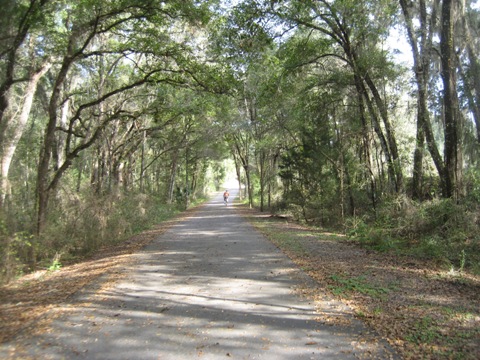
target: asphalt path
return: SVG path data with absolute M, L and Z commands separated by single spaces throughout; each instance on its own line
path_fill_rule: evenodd
M 370 330 L 358 320 L 349 319 L 344 326 L 332 325 L 319 320 L 319 314 L 328 312 L 334 316 L 350 316 L 331 300 L 325 300 L 321 304 L 301 295 L 301 287 L 316 285 L 280 251 L 237 214 L 232 201 L 236 194 L 232 191 L 228 207 L 223 204 L 222 193 L 218 193 L 210 202 L 194 211 L 186 218 L 176 223 L 137 255 L 128 268 L 124 269 L 125 276 L 113 286 L 99 293 L 94 286 L 88 287 L 75 297 L 68 312 L 54 320 L 49 330 L 24 342 L 23 353 L 34 359 L 251 359 L 332 359 L 391 358 L 389 347 L 381 341 L 370 344 L 362 340 Z

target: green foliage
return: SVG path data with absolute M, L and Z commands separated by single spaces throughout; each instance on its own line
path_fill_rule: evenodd
M 72 256 L 89 253 L 103 246 L 120 242 L 126 240 L 133 234 L 138 233 L 152 225 L 165 219 L 176 212 L 175 208 L 163 204 L 156 198 L 142 194 L 131 196 L 88 196 L 84 199 L 74 198 L 57 207 L 61 212 L 51 212 L 48 224 L 40 242 L 42 251 L 46 255 L 54 251 L 61 251 Z
M 283 66 L 287 69 L 296 73 L 301 71 L 301 68 L 307 64 L 315 61 L 321 51 L 326 52 L 330 51 L 333 41 L 333 40 L 323 37 L 321 37 L 310 34 L 306 31 L 299 30 L 296 36 L 288 40 L 279 50 L 279 55 L 284 61 Z
M 434 341 L 442 336 L 440 330 L 431 317 L 427 316 L 419 320 L 415 323 L 413 328 L 410 333 L 406 338 L 409 341 L 414 343 L 418 345 L 427 343 L 433 343 Z
M 346 296 L 353 292 L 357 292 L 366 295 L 377 298 L 382 298 L 391 291 L 386 288 L 377 286 L 368 282 L 365 276 L 349 277 L 337 275 L 333 275 L 329 278 L 334 281 L 337 285 L 330 285 L 329 289 L 336 295 L 345 297 Z
M 7 282 L 28 270 L 26 264 L 33 249 L 39 266 L 51 271 L 59 270 L 64 263 L 89 254 L 102 247 L 122 242 L 148 228 L 165 220 L 178 213 L 178 209 L 174 206 L 164 204 L 159 198 L 142 194 L 128 196 L 87 196 L 83 198 L 77 195 L 62 199 L 58 196 L 54 207 L 50 213 L 45 230 L 38 239 L 26 231 L 9 234 L 4 222 L 0 229 L 0 283 Z M 65 260 L 60 262 L 60 257 Z
M 29 251 L 33 245 L 32 242 L 33 236 L 25 232 L 20 232 L 9 234 L 6 226 L 3 220 L 0 219 L 0 284 L 7 282 L 18 276 L 22 275 L 27 270 L 24 264 L 25 259 L 27 259 Z
M 61 269 L 62 267 L 62 265 L 60 261 L 60 254 L 58 253 L 56 253 L 53 260 L 50 265 L 47 269 L 52 272 L 53 271 L 57 271 Z
M 260 2 L 241 2 L 227 13 L 224 20 L 218 27 L 216 35 L 214 40 L 217 48 L 222 49 L 222 53 L 227 55 L 235 66 L 248 64 L 262 56 L 262 52 L 271 46 L 273 42 L 272 36 L 268 31 L 268 27 L 264 25 L 267 20 L 261 16 L 265 14 L 265 10 Z
M 346 234 L 364 245 L 379 250 L 393 250 L 406 254 L 428 259 L 434 259 L 448 266 L 461 271 L 467 269 L 478 273 L 480 269 L 480 224 L 478 220 L 478 207 L 470 207 L 465 204 L 457 204 L 451 199 L 437 199 L 421 203 L 414 203 L 403 196 L 384 203 L 378 211 L 376 220 L 372 221 L 367 218 L 350 218 L 346 224 Z
M 387 251 L 398 247 L 400 241 L 392 237 L 389 229 L 382 228 L 381 226 L 369 225 L 366 221 L 366 217 L 361 218 L 353 217 L 347 219 L 345 225 L 347 237 L 348 236 L 360 242 L 364 246 L 380 251 Z
M 214 163 L 212 167 L 213 173 L 213 180 L 216 191 L 220 191 L 221 187 L 223 184 L 225 180 L 226 176 L 226 170 L 224 166 L 221 165 L 223 164 L 218 163 Z
M 467 200 L 471 201 L 474 204 L 480 204 L 480 169 L 474 168 L 467 172 L 465 177 Z
M 343 0 L 327 1 L 241 1 L 227 9 L 226 2 L 206 1 L 58 1 L 6 1 L 4 17 L 0 19 L 1 45 L 6 55 L 14 40 L 20 42 L 11 63 L 13 76 L 21 80 L 45 58 L 69 60 L 64 64 L 56 62 L 39 84 L 30 121 L 17 148 L 8 179 L 13 190 L 8 195 L 0 239 L 1 269 L 9 269 L 1 276 L 8 278 L 22 271 L 31 251 L 44 267 L 49 267 L 57 250 L 66 258 L 88 253 L 104 245 L 122 240 L 175 210 L 146 195 L 120 196 L 115 191 L 168 193 L 168 199 L 182 206 L 189 192 L 191 202 L 214 186 L 219 189 L 225 177 L 224 168 L 208 163 L 222 160 L 235 148 L 247 172 L 255 202 L 274 199 L 281 210 L 289 212 L 296 220 L 331 227 L 342 227 L 346 214 L 352 215 L 345 227 L 349 236 L 376 250 L 395 250 L 427 258 L 441 259 L 456 269 L 480 269 L 479 238 L 480 170 L 474 168 L 476 151 L 465 157 L 465 202 L 434 200 L 417 205 L 405 199 L 384 197 L 393 192 L 389 187 L 385 153 L 396 141 L 382 148 L 378 133 L 387 131 L 387 118 L 392 122 L 392 135 L 413 119 L 398 101 L 406 96 L 398 81 L 399 66 L 394 66 L 384 44 L 389 33 L 397 23 L 398 2 L 388 0 L 368 1 Z M 37 168 L 40 144 L 44 144 L 51 160 L 44 170 L 48 178 L 38 189 L 51 189 L 51 211 L 40 239 L 32 238 L 35 217 Z M 62 119 L 62 123 L 51 124 L 53 141 L 47 145 L 43 139 L 49 114 L 44 105 L 57 90 L 60 97 L 52 119 Z M 413 125 L 398 139 L 399 159 L 410 159 L 415 142 Z M 19 82 L 8 92 L 12 108 L 4 113 L 19 113 L 24 95 L 24 82 Z M 428 93 L 429 108 L 438 109 L 433 93 Z M 459 79 L 460 96 L 464 98 L 468 86 Z M 473 125 L 461 128 L 475 140 Z M 384 112 L 388 113 L 381 125 L 372 121 Z M 4 57 L 1 69 L 8 69 L 9 57 Z M 432 159 L 425 157 L 425 176 Z M 62 89 L 52 89 L 57 79 Z M 56 174 L 58 182 L 48 184 Z M 438 124 L 433 124 L 436 140 Z M 377 100 L 375 89 L 382 89 Z

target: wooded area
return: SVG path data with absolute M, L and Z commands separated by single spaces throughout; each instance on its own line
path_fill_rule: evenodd
M 480 170 L 478 160 L 480 136 L 479 4 L 474 0 L 298 0 L 193 1 L 119 0 L 113 1 L 3 0 L 0 22 L 0 147 L 1 166 L 0 217 L 0 279 L 2 283 L 34 268 L 55 266 L 122 239 L 158 221 L 176 209 L 183 209 L 222 185 L 226 172 L 235 171 L 249 205 L 288 214 L 300 221 L 340 230 L 377 250 L 395 249 L 425 257 L 435 257 L 456 269 L 480 272 L 479 206 L 480 200 Z M 405 62 L 400 62 L 396 48 L 403 49 Z M 229 158 L 234 164 L 230 170 L 226 164 Z

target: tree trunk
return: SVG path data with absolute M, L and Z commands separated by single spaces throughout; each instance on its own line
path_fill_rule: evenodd
M 403 180 L 402 167 L 400 161 L 396 139 L 393 128 L 388 117 L 388 112 L 386 106 L 381 98 L 377 88 L 367 71 L 365 75 L 365 80 L 373 96 L 373 98 L 378 109 L 385 129 L 387 143 L 391 158 L 390 162 L 386 161 L 389 168 L 389 172 L 393 178 L 394 190 L 397 194 L 403 191 Z
M 195 157 L 194 162 L 192 167 L 190 184 L 191 198 L 192 200 L 196 200 L 196 196 L 198 189 L 197 190 L 198 185 L 199 175 L 200 169 L 203 167 L 199 166 L 199 161 L 200 161 L 197 157 L 196 159 Z
M 17 57 L 17 53 L 24 43 L 30 31 L 30 26 L 39 25 L 34 23 L 39 19 L 39 14 L 44 11 L 44 7 L 49 3 L 45 0 L 39 1 L 28 1 L 28 7 L 22 7 L 23 13 L 18 16 L 18 22 L 17 27 L 12 31 L 13 37 L 6 37 L 2 40 L 5 52 L 2 60 L 5 64 L 5 71 L 2 75 L 2 81 L 0 84 L 0 126 L 8 126 L 8 120 L 4 117 L 8 112 L 10 105 L 10 93 L 15 83 L 15 78 L 16 66 L 22 63 Z M 10 16 L 21 7 L 14 1 L 1 3 L 5 13 L 1 16 Z M 11 38 L 11 43 L 8 42 Z
M 259 161 L 260 175 L 259 173 L 260 181 L 260 211 L 262 212 L 264 211 L 265 195 L 266 170 L 265 159 L 266 157 L 265 152 L 262 148 L 260 151 Z
M 425 144 L 424 121 L 426 106 L 426 84 L 423 80 L 428 79 L 428 63 L 425 69 L 421 60 L 420 51 L 425 49 L 424 45 L 419 48 L 417 38 L 415 35 L 415 31 L 411 12 L 406 0 L 400 0 L 400 4 L 403 12 L 409 42 L 412 49 L 414 64 L 414 71 L 418 89 L 417 106 L 416 142 L 414 153 L 413 165 L 412 196 L 413 199 L 422 199 L 423 175 L 423 164 Z M 421 33 L 422 45 L 426 44 L 425 38 L 426 34 L 425 4 L 423 0 L 420 0 L 420 7 L 421 19 L 420 24 L 422 32 Z
M 362 147 L 361 151 L 360 158 L 364 157 L 364 161 L 367 170 L 365 175 L 370 183 L 370 196 L 372 203 L 372 208 L 376 210 L 376 191 L 377 193 L 375 178 L 373 174 L 371 162 L 371 156 L 370 143 L 369 128 L 367 124 L 366 117 L 365 100 L 362 94 L 361 88 L 357 82 L 361 81 L 360 79 L 356 79 L 356 85 L 358 106 L 359 116 L 361 120 L 362 128 Z M 353 208 L 353 212 L 356 210 Z
M 234 148 L 232 151 L 232 155 L 234 159 L 236 173 L 238 182 L 239 192 L 239 200 L 242 201 L 243 199 L 242 189 L 241 174 L 241 166 L 240 161 L 237 155 L 236 154 Z
M 374 107 L 362 80 L 359 75 L 355 75 L 355 83 L 357 91 L 362 98 L 361 102 L 362 110 L 364 110 L 364 104 L 366 104 L 373 124 L 373 127 L 379 139 L 381 148 L 384 155 L 387 163 L 387 167 L 388 175 L 391 187 L 396 188 L 396 182 L 395 167 L 392 158 L 388 143 L 384 135 L 380 125 L 379 120 Z M 371 175 L 373 176 L 373 172 Z
M 60 70 L 54 84 L 48 107 L 48 123 L 46 128 L 42 147 L 40 151 L 40 158 L 37 175 L 37 234 L 41 233 L 45 224 L 50 193 L 49 184 L 49 170 L 53 147 L 55 146 L 55 135 L 57 124 L 58 116 L 57 112 L 59 107 L 62 86 L 67 78 L 67 74 L 73 62 L 73 57 L 65 56 Z M 72 39 L 70 39 L 69 48 L 71 50 L 73 46 Z
M 235 146 L 237 153 L 238 156 L 242 164 L 242 166 L 244 170 L 246 183 L 245 186 L 246 187 L 249 206 L 251 209 L 253 206 L 253 193 L 251 181 L 251 177 L 249 161 L 248 150 L 248 146 L 245 146 L 245 150 L 246 152 L 244 156 L 241 155 L 241 151 L 238 138 L 235 138 Z
M 145 172 L 145 157 L 146 137 L 146 131 L 143 131 L 142 134 L 141 156 L 140 166 L 140 170 L 139 189 L 142 194 L 145 190 L 144 180 Z
M 6 196 L 9 192 L 9 186 L 8 175 L 11 163 L 18 144 L 22 135 L 28 120 L 32 105 L 35 92 L 39 81 L 51 67 L 50 63 L 46 62 L 37 70 L 31 75 L 24 90 L 24 97 L 20 113 L 16 121 L 12 115 L 12 119 L 4 119 L 4 130 L 0 137 L 0 154 L 1 170 L 0 187 L 0 208 L 2 208 Z
M 245 175 L 247 184 L 246 184 L 248 200 L 249 208 L 252 208 L 253 206 L 253 191 L 252 187 L 249 166 L 247 162 L 244 166 Z
M 352 184 L 349 171 L 347 166 L 345 166 L 345 175 L 347 183 L 348 192 L 349 202 L 349 215 L 354 217 L 356 208 L 355 204 L 355 200 L 352 189 Z
M 440 44 L 442 69 L 441 73 L 443 85 L 443 97 L 445 130 L 445 154 L 444 158 L 446 171 L 444 197 L 457 197 L 458 191 L 457 182 L 461 169 L 461 165 L 458 160 L 459 142 L 458 125 L 459 127 L 459 116 L 458 99 L 456 89 L 454 39 L 454 21 L 453 17 L 455 0 L 443 0 L 441 37 Z
M 166 199 L 168 204 L 172 204 L 174 199 L 174 193 L 176 177 L 178 161 L 178 151 L 174 151 L 176 152 L 173 152 L 173 157 L 170 169 L 169 181 L 168 183 L 167 194 Z
M 413 16 L 407 3 L 406 0 L 400 0 L 400 2 L 404 16 L 409 41 L 412 49 L 414 65 L 414 70 L 417 87 L 417 122 L 416 145 L 414 153 L 414 164 L 413 173 L 412 196 L 415 199 L 422 199 L 425 195 L 422 188 L 423 180 L 423 160 L 424 156 L 425 140 L 427 140 L 427 145 L 437 170 L 441 182 L 444 182 L 444 165 L 432 132 L 428 107 L 428 83 L 430 75 L 431 52 L 432 46 L 433 33 L 436 26 L 437 11 L 439 4 L 439 0 L 435 0 L 432 4 L 432 7 L 429 20 L 425 0 L 419 0 L 420 14 L 420 30 L 418 33 L 414 27 Z M 420 38 L 416 35 L 420 33 Z

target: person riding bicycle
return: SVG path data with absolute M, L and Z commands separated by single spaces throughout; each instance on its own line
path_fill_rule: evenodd
M 228 190 L 224 190 L 226 191 L 223 193 L 224 202 L 226 206 L 227 205 L 229 196 L 229 194 Z

